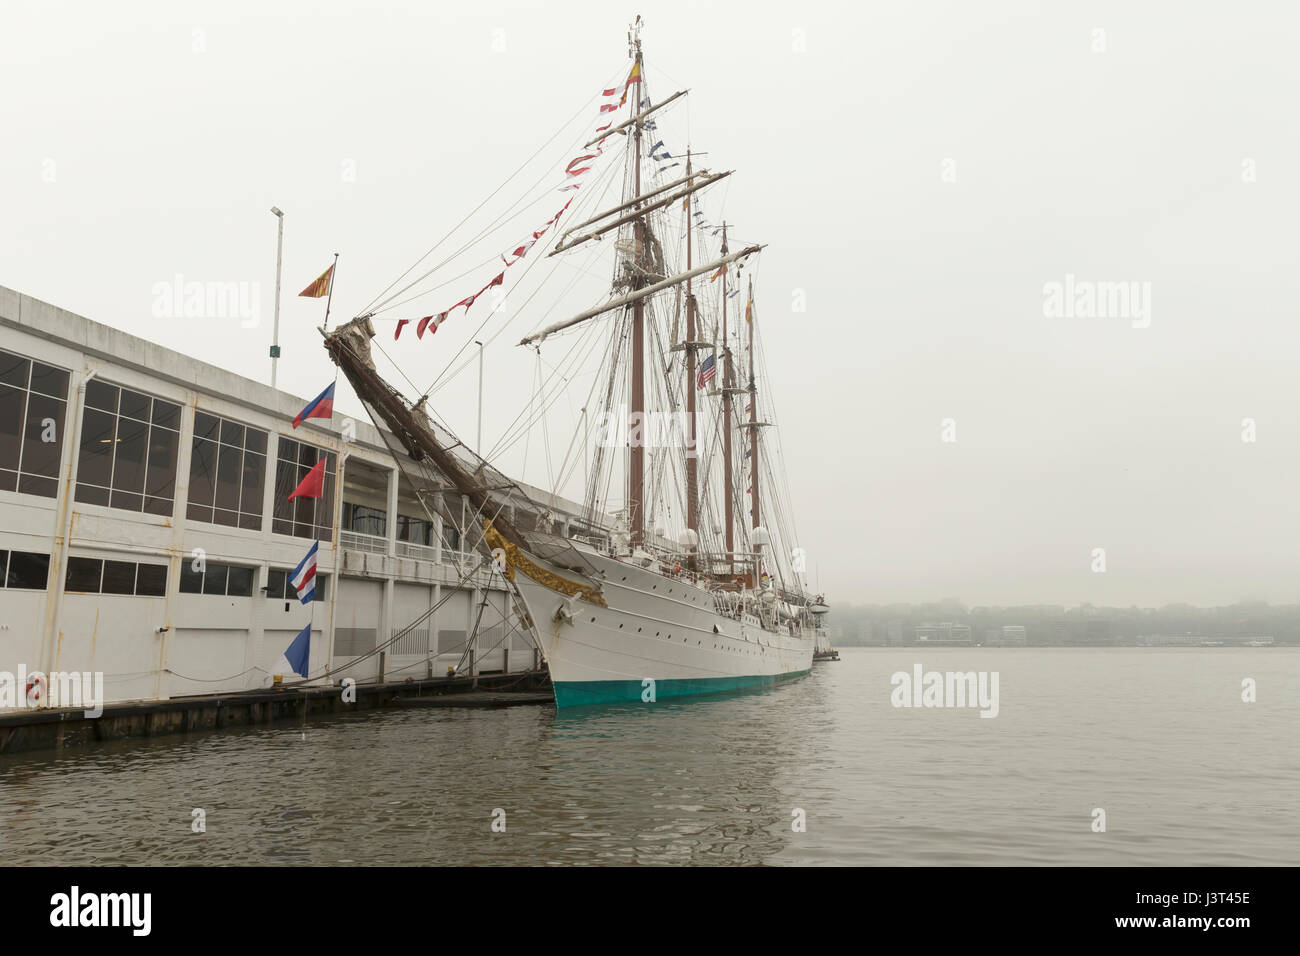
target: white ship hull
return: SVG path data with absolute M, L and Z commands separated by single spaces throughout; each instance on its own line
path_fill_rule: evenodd
M 739 618 L 716 611 L 713 594 L 680 575 L 663 575 L 583 548 L 583 556 L 603 574 L 602 591 L 607 607 L 559 594 L 516 569 L 515 582 L 531 617 L 550 672 L 558 707 L 617 702 L 649 702 L 671 698 L 752 689 L 809 672 L 814 646 L 812 629 L 783 623 L 777 631 L 763 629 L 758 618 L 747 614 Z M 581 578 L 575 573 L 538 560 L 543 569 L 575 582 Z

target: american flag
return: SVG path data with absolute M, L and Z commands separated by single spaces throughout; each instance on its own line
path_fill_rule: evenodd
M 715 357 L 712 353 L 701 365 L 697 374 L 697 389 L 703 389 L 706 383 L 712 380 L 716 375 L 716 364 Z

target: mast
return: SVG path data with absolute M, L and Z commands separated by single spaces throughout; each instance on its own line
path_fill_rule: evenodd
M 687 325 L 685 347 L 685 358 L 688 423 L 685 467 L 686 479 L 687 528 L 697 534 L 696 541 L 698 545 L 698 513 L 699 509 L 696 443 L 697 437 L 696 328 L 695 315 L 696 311 L 692 280 L 687 280 L 686 289 Z M 690 196 L 685 199 L 686 223 L 686 267 L 688 274 L 692 266 L 692 244 L 693 222 L 690 212 Z M 692 170 L 690 150 L 688 146 L 686 161 L 688 178 Z M 688 562 L 694 570 L 695 556 L 693 552 Z
M 631 548 L 644 546 L 645 442 L 644 414 L 645 409 L 644 354 L 644 300 L 640 298 L 633 303 L 631 387 L 629 429 L 628 509 Z M 636 266 L 632 289 L 639 290 L 645 283 L 645 273 L 640 267 L 642 258 L 649 246 L 647 223 L 643 217 L 633 223 Z M 642 123 L 633 122 L 634 173 L 632 187 L 632 200 L 639 199 L 641 186 Z M 638 79 L 632 111 L 634 118 L 640 109 L 643 71 L 639 27 L 633 26 L 631 36 Z
M 759 472 L 758 430 L 756 394 L 757 390 L 754 369 L 754 318 L 752 314 L 752 276 L 748 283 L 747 317 L 748 333 L 748 348 L 750 412 L 749 416 L 750 436 L 750 472 L 752 496 L 751 528 L 757 528 L 761 524 Z M 755 545 L 757 551 L 762 545 Z
M 729 567 L 734 571 L 734 494 L 731 399 L 734 379 L 727 327 L 726 272 L 722 290 L 722 343 L 724 355 L 723 400 L 724 462 L 724 490 L 725 544 Z M 725 220 L 722 226 L 722 239 L 721 252 L 724 257 L 728 252 Z

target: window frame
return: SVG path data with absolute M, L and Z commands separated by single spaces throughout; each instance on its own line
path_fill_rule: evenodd
M 65 445 L 64 435 L 68 420 L 72 370 L 6 349 L 0 349 L 0 374 L 5 374 L 5 357 L 10 357 L 16 362 L 8 371 L 24 366 L 21 386 L 14 380 L 0 377 L 0 400 L 16 395 L 21 406 L 16 418 L 18 431 L 14 434 L 15 456 L 11 468 L 7 459 L 0 462 L 0 490 L 48 498 L 57 498 Z M 44 470 L 30 470 L 27 466 L 41 445 L 53 445 L 53 460 L 42 463 Z M 31 419 L 34 403 L 53 403 L 53 407 L 35 421 Z M 46 419 L 54 419 L 55 438 L 54 442 L 43 442 Z M 51 376 L 62 379 L 61 395 L 55 385 L 45 386 L 43 381 Z M 42 387 L 37 387 L 38 372 L 42 379 Z M 9 450 L 0 445 L 0 454 Z
M 182 403 L 105 380 L 93 379 L 86 383 L 78 441 L 78 465 L 74 486 L 74 500 L 80 504 L 91 504 L 137 514 L 173 518 L 176 510 L 176 488 L 179 474 Z M 112 446 L 105 457 L 94 454 L 98 449 L 87 449 L 88 427 L 102 418 L 111 418 L 111 427 L 99 433 L 110 435 L 96 442 Z M 123 455 L 123 422 L 134 431 L 129 448 L 133 455 L 138 443 L 139 457 L 135 460 Z M 124 411 L 123 400 L 147 399 L 147 421 L 133 414 L 142 407 L 138 402 Z M 88 479 L 100 477 L 91 473 L 106 463 L 108 468 L 107 485 Z M 138 479 L 134 474 L 119 484 L 119 474 L 129 469 L 138 471 Z M 111 410 L 105 407 L 107 389 L 115 390 Z M 156 452 L 162 448 L 163 462 L 156 460 Z M 133 506 L 132 499 L 138 499 L 138 507 Z
M 338 457 L 336 452 L 284 435 L 277 434 L 276 465 L 271 524 L 272 533 L 300 539 L 334 543 L 334 496 L 341 493 L 337 473 Z M 321 498 L 299 498 L 292 502 L 287 501 L 288 497 L 323 456 L 326 462 Z M 310 520 L 304 520 L 302 514 L 307 507 L 312 508 Z M 292 457 L 285 457 L 286 450 Z
M 50 555 L 42 552 L 32 552 L 13 549 L 0 549 L 0 589 L 18 591 L 48 591 L 50 575 Z M 13 555 L 20 555 L 26 558 L 44 558 L 44 581 L 40 587 L 18 586 L 9 583 L 11 574 L 13 570 Z
M 152 561 L 126 561 L 116 558 L 103 558 L 87 555 L 70 555 L 64 575 L 64 593 L 75 595 L 103 595 L 119 597 L 138 597 L 165 598 L 169 568 L 169 563 L 158 564 Z M 131 590 L 106 590 L 105 585 L 108 575 L 109 564 L 121 567 L 130 566 Z M 71 580 L 75 568 L 83 568 L 90 564 L 98 564 L 95 589 L 72 587 Z M 146 568 L 162 572 L 162 592 L 142 591 L 141 568 Z
M 195 408 L 186 507 L 186 520 L 261 533 L 264 529 L 266 518 L 264 504 L 268 471 L 268 451 L 272 432 L 210 411 Z M 219 503 L 223 488 L 222 470 L 225 463 L 232 460 L 234 454 L 234 483 L 239 496 L 234 509 L 222 507 Z M 203 483 L 211 485 L 211 497 L 205 501 L 196 499 L 195 490 Z M 260 458 L 256 486 L 250 486 L 250 461 Z M 206 474 L 196 476 L 195 469 L 207 460 L 209 449 L 211 454 L 210 471 Z M 200 430 L 200 416 L 215 421 L 214 434 L 210 435 L 207 428 Z M 237 431 L 238 445 L 226 439 Z M 223 515 L 233 516 L 233 521 L 218 520 Z M 263 447 L 259 452 L 256 447 L 259 436 Z

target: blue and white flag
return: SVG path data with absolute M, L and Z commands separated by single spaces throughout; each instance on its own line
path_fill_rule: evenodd
M 285 652 L 285 658 L 289 663 L 294 673 L 304 678 L 308 677 L 308 671 L 310 651 L 311 627 L 310 622 L 298 634 Z
M 315 542 L 305 557 L 293 571 L 290 577 L 290 582 L 297 592 L 300 602 L 306 604 L 314 600 L 315 588 L 315 582 L 317 571 L 318 542 Z

